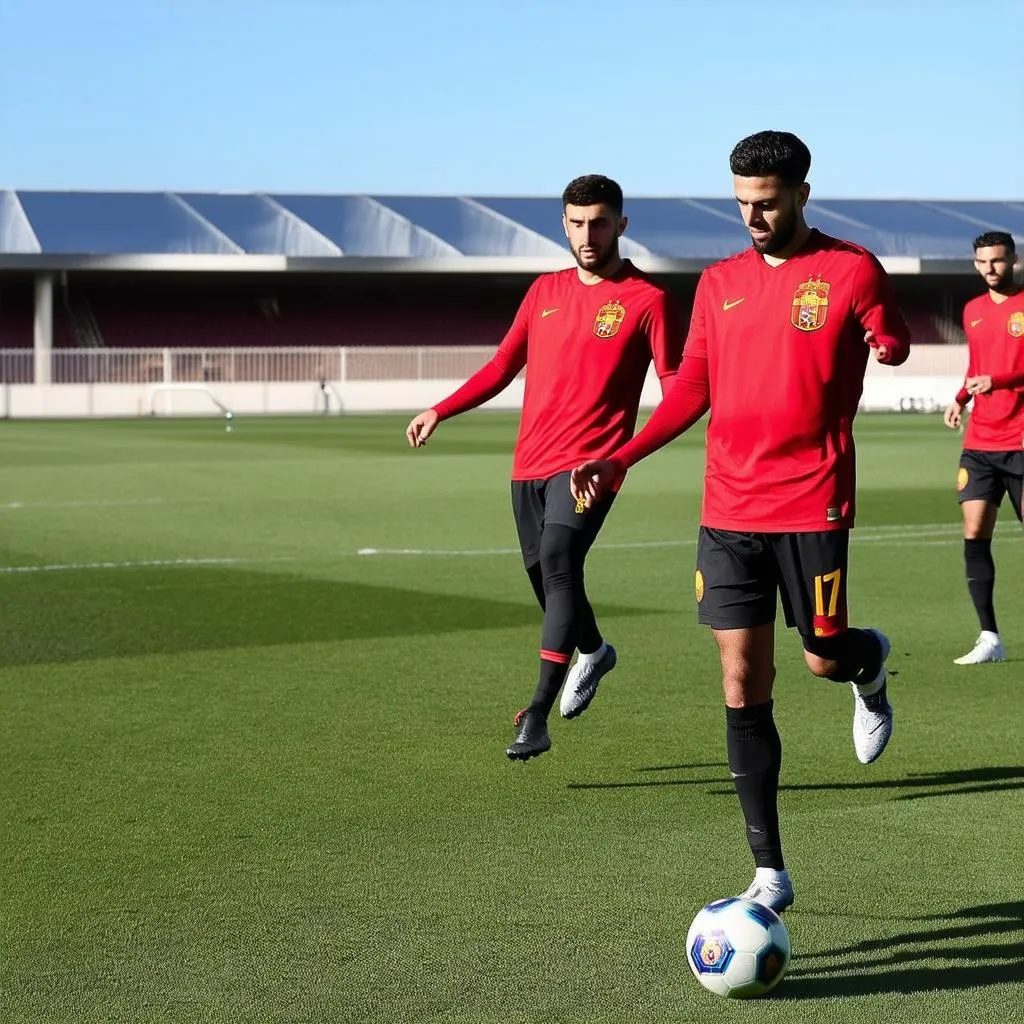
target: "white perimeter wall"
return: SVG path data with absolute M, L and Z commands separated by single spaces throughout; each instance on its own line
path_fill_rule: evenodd
M 149 385 L 113 384 L 0 385 L 0 416 L 14 418 L 136 417 L 150 415 L 224 415 L 217 402 L 240 415 L 277 414 L 310 414 L 323 412 L 325 395 L 315 383 L 210 384 L 210 393 L 197 389 L 165 390 Z M 870 411 L 935 411 L 943 408 L 953 399 L 963 380 L 967 359 L 965 346 L 917 346 L 902 368 L 883 367 L 870 360 L 861 407 Z M 462 384 L 462 380 L 330 382 L 328 394 L 330 412 L 415 412 L 434 403 Z M 491 409 L 519 409 L 522 399 L 522 381 L 517 381 L 484 407 Z M 643 391 L 642 406 L 649 409 L 661 398 L 657 379 L 651 373 Z

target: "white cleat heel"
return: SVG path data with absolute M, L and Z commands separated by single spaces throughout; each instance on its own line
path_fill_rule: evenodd
M 977 640 L 973 649 L 966 654 L 954 660 L 954 664 L 961 665 L 968 665 L 1007 661 L 1007 652 L 998 634 L 988 631 L 982 631 Z

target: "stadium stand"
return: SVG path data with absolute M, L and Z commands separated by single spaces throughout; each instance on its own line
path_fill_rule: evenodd
M 277 256 L 301 260 L 402 259 L 442 260 L 462 257 L 561 258 L 564 254 L 558 197 L 495 197 L 128 193 L 0 191 L 0 254 L 75 255 Z M 985 228 L 1000 228 L 1024 237 L 1024 202 L 811 199 L 807 219 L 827 231 L 864 245 L 883 258 L 962 260 L 970 256 L 970 238 Z M 634 198 L 627 203 L 632 225 L 626 239 L 627 255 L 706 262 L 727 255 L 748 244 L 732 200 L 720 198 Z
M 50 281 L 54 348 L 198 348 L 490 346 L 503 334 L 528 283 L 538 272 L 568 265 L 558 197 L 486 197 L 55 192 L 0 190 L 0 349 L 32 347 L 37 281 Z M 868 246 L 890 270 L 917 344 L 961 343 L 960 308 L 978 289 L 970 262 L 972 237 L 986 228 L 1005 228 L 1024 238 L 1024 203 L 815 199 L 809 204 L 808 219 L 823 229 Z M 630 225 L 622 252 L 672 286 L 687 314 L 700 268 L 749 244 L 730 199 L 678 197 L 629 199 Z

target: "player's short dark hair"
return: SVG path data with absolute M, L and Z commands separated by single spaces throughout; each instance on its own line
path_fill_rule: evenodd
M 605 204 L 621 215 L 624 201 L 622 189 L 617 182 L 603 175 L 585 175 L 576 178 L 567 185 L 562 196 L 563 211 L 567 205 L 586 206 Z
M 811 155 L 807 146 L 795 135 L 789 132 L 766 130 L 751 135 L 738 142 L 730 155 L 730 169 L 733 174 L 742 177 L 766 177 L 777 176 L 788 186 L 797 186 L 806 181 L 811 163 Z
M 1004 246 L 1009 255 L 1014 255 L 1016 251 L 1014 239 L 1010 233 L 1004 231 L 992 230 L 983 233 L 974 239 L 973 246 L 975 252 L 979 249 L 984 247 L 999 246 Z

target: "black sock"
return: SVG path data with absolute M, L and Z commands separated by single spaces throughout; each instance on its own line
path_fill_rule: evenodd
M 575 627 L 581 593 L 582 557 L 577 549 L 577 532 L 566 526 L 552 524 L 544 528 L 541 540 L 540 556 L 545 604 L 541 638 L 541 657 L 538 684 L 529 708 L 548 715 L 564 682 L 573 653 L 576 648 Z
M 580 597 L 577 602 L 577 611 L 574 623 L 574 631 L 576 638 L 576 645 L 581 653 L 591 654 L 597 651 L 603 642 L 603 637 L 597 624 L 595 614 L 580 585 Z
M 973 538 L 964 540 L 964 554 L 967 584 L 970 596 L 976 610 L 981 630 L 998 633 L 994 608 L 995 568 L 991 550 L 992 539 Z
M 538 684 L 529 706 L 530 710 L 540 711 L 546 719 L 563 684 L 569 668 L 569 661 L 560 662 L 544 656 L 548 652 L 542 652 Z
M 744 816 L 748 842 L 757 867 L 784 870 L 778 818 L 778 790 L 782 756 L 781 740 L 773 719 L 773 700 L 764 704 L 741 708 L 726 707 L 727 743 L 729 765 Z

